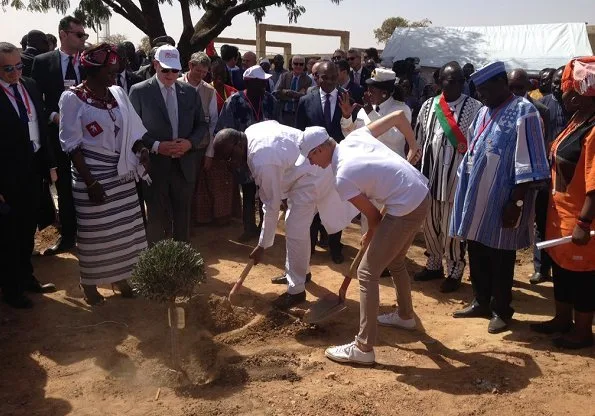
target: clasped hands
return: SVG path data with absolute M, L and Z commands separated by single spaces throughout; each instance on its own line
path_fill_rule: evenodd
M 161 155 L 173 158 L 180 158 L 192 148 L 192 144 L 189 140 L 181 138 L 176 138 L 169 141 L 162 141 L 159 143 L 158 152 Z

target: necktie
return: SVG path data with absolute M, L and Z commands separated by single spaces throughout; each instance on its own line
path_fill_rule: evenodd
M 375 110 L 378 114 L 380 112 L 380 108 L 379 105 L 377 105 L 375 106 Z
M 73 57 L 69 55 L 68 62 L 65 76 L 64 80 L 74 80 L 77 85 L 78 83 L 78 79 L 74 68 L 73 61 Z
M 175 102 L 176 99 L 175 94 L 174 86 L 170 87 L 166 87 L 166 105 L 169 118 L 172 129 L 172 138 L 178 138 L 178 119 Z
M 325 97 L 324 112 L 323 110 L 325 124 L 327 129 L 330 129 L 332 120 L 331 109 L 331 94 L 326 94 Z
M 23 98 L 20 93 L 18 89 L 18 84 L 11 84 L 11 86 L 15 100 L 17 104 L 19 115 L 19 117 L 21 121 L 24 125 L 27 125 L 29 121 L 28 113 L 23 101 Z
M 297 91 L 298 87 L 298 78 L 294 76 L 291 83 L 291 90 L 293 91 Z M 292 112 L 295 112 L 296 108 L 296 103 L 292 101 L 290 105 L 288 106 L 288 110 Z
M 123 87 L 123 84 L 122 79 L 123 75 L 121 74 L 118 75 L 117 84 L 118 86 Z

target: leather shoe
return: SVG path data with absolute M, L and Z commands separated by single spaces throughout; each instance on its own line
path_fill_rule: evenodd
M 31 309 L 33 306 L 33 302 L 27 297 L 23 293 L 18 295 L 4 296 L 3 298 L 4 302 L 13 308 L 18 309 Z
M 535 332 L 550 335 L 556 333 L 566 333 L 573 329 L 574 326 L 572 322 L 564 323 L 559 323 L 552 319 L 548 321 L 537 323 L 530 324 L 530 329 Z
M 33 279 L 30 283 L 26 285 L 25 290 L 26 291 L 32 293 L 53 293 L 57 291 L 56 286 L 52 283 L 41 284 L 37 279 L 33 278 Z
M 342 264 L 344 261 L 344 257 L 342 253 L 336 253 L 338 254 L 331 253 L 331 257 L 332 261 L 336 264 Z
M 537 284 L 545 282 L 552 279 L 551 278 L 549 275 L 542 274 L 539 272 L 535 272 L 528 281 L 532 284 Z
M 575 341 L 562 337 L 557 338 L 553 340 L 553 343 L 556 347 L 566 349 L 575 350 L 590 347 L 594 345 L 594 341 L 592 335 L 591 337 L 580 341 Z
M 441 284 L 440 287 L 440 292 L 445 293 L 449 293 L 454 292 L 459 288 L 461 284 L 461 280 L 460 279 L 448 277 L 449 278 L 444 279 Z
M 55 245 L 45 250 L 43 254 L 45 256 L 50 256 L 69 251 L 70 250 L 75 247 L 75 241 L 71 240 L 60 237 Z
M 440 279 L 444 279 L 445 277 L 444 273 L 444 269 L 432 270 L 430 270 L 426 268 L 425 267 L 422 271 L 415 274 L 413 280 L 416 281 L 427 281 Z
M 274 284 L 287 284 L 288 282 L 285 274 L 271 279 L 271 283 Z M 306 276 L 306 283 L 310 282 L 312 277 L 311 273 L 308 273 Z
M 503 319 L 495 313 L 494 312 L 488 326 L 488 332 L 491 334 L 496 334 L 505 331 L 508 327 L 508 323 Z
M 273 306 L 278 309 L 282 310 L 286 310 L 291 308 L 299 304 L 304 302 L 306 299 L 306 292 L 304 291 L 298 294 L 293 294 L 285 293 L 281 295 L 273 302 Z
M 479 305 L 475 300 L 472 304 L 462 310 L 456 311 L 452 314 L 454 318 L 463 318 L 484 317 L 490 317 L 491 315 L 489 308 Z

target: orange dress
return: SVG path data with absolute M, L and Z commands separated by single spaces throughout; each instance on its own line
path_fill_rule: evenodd
M 582 210 L 586 194 L 595 191 L 595 114 L 585 123 L 580 124 L 573 118 L 567 127 L 552 144 L 551 154 L 552 166 L 551 171 L 552 183 L 547 215 L 546 237 L 548 240 L 572 235 L 578 217 Z M 595 271 L 595 238 L 592 237 L 589 243 L 585 246 L 580 246 L 570 243 L 546 249 L 556 264 L 567 270 L 578 272 Z M 595 222 L 590 229 L 595 230 Z

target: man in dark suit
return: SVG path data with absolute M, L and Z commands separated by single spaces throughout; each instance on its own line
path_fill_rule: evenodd
M 121 87 L 128 93 L 129 93 L 132 86 L 145 80 L 130 70 L 129 53 L 126 43 L 120 43 L 117 47 L 117 51 L 119 58 L 119 72 L 117 76 L 117 85 Z
M 340 60 L 334 63 L 337 67 L 338 73 L 338 83 L 345 91 L 349 92 L 349 96 L 354 102 L 363 106 L 363 99 L 364 89 L 358 84 L 353 81 L 350 76 L 350 68 L 349 63 L 345 60 Z
M 53 155 L 48 147 L 46 134 L 47 118 L 43 106 L 42 97 L 33 80 L 21 77 L 23 65 L 18 49 L 10 43 L 0 42 L 0 127 L 4 133 L 0 137 L 0 284 L 5 302 L 16 308 L 32 308 L 32 301 L 25 296 L 24 292 L 45 293 L 55 291 L 55 286 L 51 284 L 41 285 L 34 276 L 31 260 L 37 223 L 37 212 L 42 186 L 42 177 L 47 176 Z
M 48 140 L 53 152 L 56 156 L 58 178 L 57 183 L 59 218 L 61 226 L 61 236 L 55 245 L 46 250 L 44 255 L 52 255 L 69 250 L 75 246 L 76 220 L 72 191 L 72 185 L 71 162 L 68 154 L 62 151 L 58 138 L 59 126 L 59 110 L 58 103 L 61 95 L 64 90 L 79 84 L 84 78 L 84 71 L 80 64 L 79 53 L 83 50 L 88 36 L 85 32 L 81 21 L 71 16 L 67 16 L 60 20 L 59 27 L 60 49 L 36 56 L 33 63 L 32 74 L 44 98 L 45 107 L 49 114 Z
M 347 60 L 351 68 L 350 76 L 351 80 L 361 87 L 366 91 L 367 87 L 366 80 L 370 78 L 371 74 L 370 70 L 366 67 L 362 65 L 361 53 L 355 49 L 349 49 L 347 53 Z
M 317 68 L 317 73 L 319 77 L 319 87 L 314 89 L 309 93 L 300 99 L 297 107 L 296 118 L 296 128 L 304 131 L 306 127 L 315 126 L 325 127 L 328 133 L 337 143 L 341 142 L 344 138 L 341 128 L 341 121 L 342 115 L 339 103 L 339 96 L 340 92 L 337 86 L 338 80 L 338 72 L 334 63 L 330 62 L 324 62 Z M 342 255 L 341 232 L 328 236 L 328 242 L 333 262 L 339 264 L 344 261 L 344 256 Z M 317 214 L 311 227 L 312 250 L 315 247 L 318 235 L 318 231 L 323 229 L 320 223 L 320 218 Z M 322 231 L 323 238 L 326 232 Z M 343 88 L 339 89 L 344 92 Z
M 312 79 L 306 74 L 305 67 L 305 59 L 301 56 L 294 56 L 292 59 L 292 71 L 283 73 L 280 77 L 276 85 L 274 94 L 280 103 L 281 111 L 281 121 L 283 124 L 291 127 L 295 126 L 297 103 L 300 98 L 306 95 L 308 89 L 312 83 Z
M 239 49 L 235 46 L 227 45 L 222 45 L 220 51 L 222 60 L 226 63 L 227 69 L 227 76 L 228 74 L 227 84 L 232 86 L 239 91 L 244 89 L 243 70 L 237 66 L 238 60 Z
M 163 45 L 157 49 L 154 61 L 156 76 L 135 85 L 130 90 L 130 99 L 136 111 L 141 118 L 147 131 L 143 138 L 146 147 L 151 149 L 151 175 L 152 183 L 149 187 L 144 183 L 143 195 L 147 204 L 147 238 L 150 244 L 154 244 L 172 233 L 174 239 L 181 241 L 190 241 L 190 223 L 191 201 L 195 185 L 197 165 L 196 151 L 204 147 L 203 139 L 210 137 L 207 134 L 208 125 L 204 117 L 201 100 L 194 87 L 178 80 L 178 74 L 181 69 L 179 51 L 170 45 Z
M 21 56 L 22 62 L 24 66 L 22 72 L 22 76 L 26 77 L 30 77 L 35 56 L 45 53 L 49 51 L 49 45 L 47 37 L 43 32 L 36 30 L 32 30 L 27 35 L 27 48 L 21 52 Z

